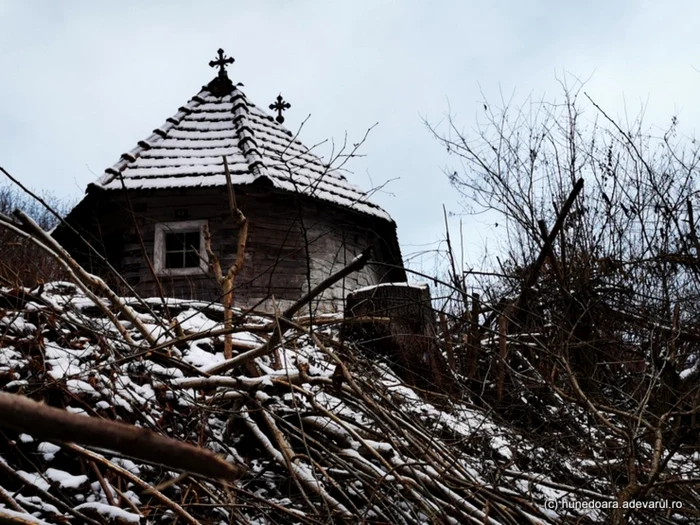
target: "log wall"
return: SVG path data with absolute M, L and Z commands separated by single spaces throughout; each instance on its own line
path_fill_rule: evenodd
M 272 311 L 276 302 L 281 309 L 300 298 L 307 290 L 344 266 L 371 244 L 374 248 L 374 260 L 401 266 L 401 260 L 394 223 L 360 214 L 319 200 L 278 190 L 265 185 L 251 185 L 236 188 L 237 203 L 249 221 L 249 233 L 244 266 L 237 279 L 234 305 Z M 212 236 L 212 248 L 220 259 L 225 270 L 235 261 L 238 236 L 229 212 L 226 188 L 188 188 L 132 191 L 128 193 L 93 190 L 69 216 L 69 221 L 93 242 L 127 281 L 141 296 L 157 296 L 158 288 L 144 256 L 139 234 L 148 257 L 153 257 L 155 225 L 160 222 L 207 219 Z M 351 275 L 326 292 L 315 306 L 324 311 L 342 311 L 344 296 L 351 290 L 372 284 L 406 279 L 404 271 L 370 264 L 362 271 Z M 159 276 L 165 295 L 170 297 L 219 301 L 221 291 L 210 271 L 204 274 L 183 277 Z M 84 264 L 96 273 L 105 274 L 103 266 L 82 247 L 79 242 L 64 229 L 59 228 L 54 235 Z

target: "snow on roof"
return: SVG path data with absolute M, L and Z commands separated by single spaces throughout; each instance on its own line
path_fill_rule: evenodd
M 97 185 L 105 189 L 122 189 L 121 175 L 125 188 L 138 189 L 199 187 L 221 186 L 226 184 L 222 155 L 226 156 L 234 185 L 249 184 L 260 178 L 266 178 L 277 188 L 314 197 L 352 209 L 359 212 L 391 220 L 389 214 L 368 199 L 368 193 L 349 183 L 344 175 L 326 163 L 294 138 L 293 134 L 264 111 L 252 104 L 238 87 L 234 86 L 229 94 L 217 96 L 206 85 L 201 91 L 151 135 L 129 151 L 99 179 Z

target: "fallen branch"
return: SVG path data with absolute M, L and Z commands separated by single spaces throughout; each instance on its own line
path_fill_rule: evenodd
M 47 491 L 32 483 L 28 484 L 26 479 L 21 476 L 4 461 L 0 457 L 0 472 L 6 477 L 12 480 L 20 486 L 25 486 L 27 490 L 30 494 L 37 494 L 45 501 L 53 505 L 61 511 L 70 514 L 83 522 L 92 525 L 101 525 L 101 524 L 68 505 L 60 499 L 54 496 Z
M 221 387 L 242 390 L 250 390 L 264 386 L 270 382 L 274 383 L 279 382 L 285 384 L 290 383 L 294 384 L 301 383 L 302 379 L 298 373 L 275 376 L 264 375 L 266 376 L 253 377 L 241 376 L 237 377 L 221 376 L 212 376 L 200 378 L 190 378 L 176 379 L 161 387 L 163 388 L 182 389 L 193 388 L 197 390 L 204 389 Z
M 152 495 L 177 515 L 192 525 L 200 525 L 200 522 L 179 505 L 151 486 L 127 470 L 107 460 L 103 457 L 97 454 L 76 445 L 67 445 L 66 447 L 84 457 L 101 464 L 106 468 L 118 474 L 138 486 L 146 492 Z
M 5 490 L 1 485 L 0 487 L 0 502 L 9 508 L 18 512 L 25 512 L 23 508 L 17 503 L 10 493 Z
M 0 525 L 49 525 L 48 522 L 36 518 L 27 512 L 4 509 L 0 508 Z
M 222 460 L 209 451 L 177 440 L 160 435 L 148 430 L 123 423 L 78 415 L 39 403 L 22 396 L 0 392 L 0 427 L 8 427 L 41 439 L 69 443 L 78 443 L 116 451 L 125 455 L 176 469 L 219 479 L 237 479 L 241 474 L 241 469 Z
M 291 461 L 286 461 L 284 454 L 278 450 L 250 417 L 246 410 L 243 414 L 245 423 L 261 445 L 266 451 L 281 467 L 289 469 L 293 475 L 294 474 L 301 484 L 323 499 L 326 504 L 344 518 L 352 518 L 352 516 L 344 505 L 343 505 L 329 494 L 327 492 L 316 478 L 310 474 L 306 468 L 302 467 Z M 274 436 L 279 439 L 282 436 L 278 429 Z M 270 422 L 269 416 L 265 419 Z

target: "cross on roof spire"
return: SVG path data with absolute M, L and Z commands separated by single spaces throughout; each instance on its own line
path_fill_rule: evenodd
M 282 124 L 285 120 L 283 116 L 282 117 L 282 112 L 291 107 L 291 104 L 285 101 L 284 100 L 280 93 L 277 98 L 275 103 L 269 105 L 269 109 L 277 111 L 278 115 L 275 119 L 278 123 Z
M 219 67 L 218 77 L 223 77 L 227 76 L 225 68 L 231 64 L 235 62 L 234 58 L 230 57 L 226 57 L 224 52 L 221 48 L 217 50 L 218 55 L 218 59 L 209 61 L 209 67 Z

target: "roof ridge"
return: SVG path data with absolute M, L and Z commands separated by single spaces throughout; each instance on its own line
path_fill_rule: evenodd
M 238 146 L 243 153 L 251 171 L 257 178 L 266 175 L 262 172 L 266 167 L 259 150 L 259 146 L 255 138 L 252 126 L 248 119 L 248 102 L 244 93 L 236 86 L 234 86 L 231 96 L 233 120 L 234 127 L 239 138 L 238 142 Z

